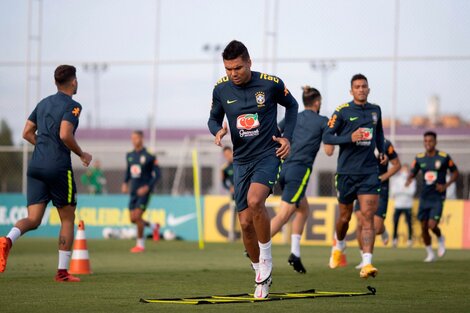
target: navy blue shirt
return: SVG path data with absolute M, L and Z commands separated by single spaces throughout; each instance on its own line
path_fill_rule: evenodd
M 340 149 L 337 165 L 337 174 L 357 175 L 378 173 L 378 164 L 374 152 L 376 147 L 380 154 L 385 152 L 381 110 L 378 105 L 367 103 L 363 105 L 358 105 L 352 101 L 338 107 L 333 114 L 328 123 L 328 127 L 323 138 L 324 143 L 339 145 Z M 352 142 L 351 134 L 359 128 L 363 128 L 364 132 L 364 139 L 357 142 Z
M 433 156 L 429 156 L 425 153 L 421 153 L 417 154 L 411 166 L 411 176 L 414 177 L 421 170 L 423 174 L 423 188 L 421 194 L 421 198 L 441 199 L 446 197 L 446 191 L 442 192 L 438 192 L 436 189 L 436 184 L 446 184 L 446 175 L 448 170 L 452 172 L 456 171 L 457 168 L 451 157 L 445 152 L 436 150 L 436 154 Z
M 152 191 L 156 183 L 160 177 L 160 171 L 157 159 L 154 155 L 149 153 L 145 148 L 139 151 L 134 150 L 126 154 L 127 168 L 124 181 L 128 184 L 130 180 L 130 194 L 136 194 L 137 189 L 145 185 L 148 185 L 150 193 Z
M 295 163 L 304 165 L 308 167 L 312 166 L 320 147 L 322 139 L 323 133 L 327 127 L 328 118 L 320 115 L 316 112 L 307 109 L 297 114 L 297 121 L 292 140 L 290 154 L 283 164 L 291 163 Z M 282 120 L 279 124 L 280 131 L 284 133 L 285 120 Z
M 60 138 L 60 125 L 63 120 L 68 121 L 74 126 L 74 135 L 79 123 L 79 117 L 83 107 L 77 102 L 72 99 L 72 97 L 61 92 L 55 94 L 45 98 L 38 103 L 36 107 L 30 115 L 28 119 L 36 125 L 37 129 L 36 143 L 29 166 L 37 168 L 56 169 L 71 169 L 71 151 L 65 145 Z
M 281 135 L 277 126 L 277 104 L 286 107 L 286 125 L 284 133 L 284 137 L 291 140 L 297 117 L 298 105 L 296 101 L 280 79 L 274 76 L 251 71 L 251 80 L 242 86 L 237 86 L 226 76 L 218 81 L 213 91 L 212 106 L 208 123 L 209 129 L 214 136 L 222 128 L 222 124 L 225 114 L 228 120 L 234 151 L 234 163 L 247 163 L 271 155 L 275 155 L 275 151 L 280 145 L 271 139 L 273 135 L 278 137 Z

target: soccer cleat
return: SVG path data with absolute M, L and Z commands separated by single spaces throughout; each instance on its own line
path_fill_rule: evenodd
M 376 277 L 378 273 L 378 270 L 371 264 L 369 264 L 362 267 L 360 273 L 360 277 L 363 278 L 367 279 L 369 277 Z
M 436 261 L 436 257 L 435 257 L 434 253 L 432 254 L 428 254 L 426 258 L 424 260 L 425 263 L 430 263 Z
M 55 281 L 58 282 L 80 282 L 80 278 L 77 277 L 70 274 L 69 274 L 67 270 L 59 270 L 56 275 L 55 277 Z
M 288 259 L 288 263 L 292 266 L 295 271 L 299 273 L 306 273 L 306 270 L 303 265 L 301 261 L 301 258 L 296 256 L 292 253 L 291 253 Z
M 384 233 L 381 234 L 382 243 L 386 246 L 388 244 L 389 240 L 389 235 L 387 231 L 385 229 Z
M 259 299 L 261 299 L 268 298 L 269 294 L 269 289 L 272 284 L 272 278 L 270 277 L 269 276 L 268 280 L 263 283 L 257 284 L 256 285 L 254 293 L 254 298 Z
M 362 260 L 358 265 L 355 266 L 355 269 L 361 269 L 363 266 Z
M 439 258 L 443 257 L 444 256 L 446 251 L 445 244 L 445 240 L 444 236 L 441 236 L 438 241 L 438 247 L 437 254 Z
M 130 249 L 131 254 L 132 253 L 141 253 L 145 251 L 145 248 L 144 247 L 136 246 Z
M 343 267 L 347 265 L 345 254 L 342 251 L 335 248 L 333 248 L 332 251 L 329 262 L 329 267 L 332 269 L 339 267 Z
M 10 239 L 6 237 L 1 237 L 0 240 L 0 273 L 3 273 L 5 270 L 7 262 L 8 255 L 12 245 L 11 239 Z
M 272 270 L 272 259 L 260 259 L 259 265 L 259 269 L 260 270 L 256 271 L 256 276 L 255 280 L 256 284 L 261 284 L 267 281 L 271 278 Z

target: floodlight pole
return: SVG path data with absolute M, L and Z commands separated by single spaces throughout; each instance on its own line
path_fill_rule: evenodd
M 392 83 L 392 99 L 391 112 L 390 135 L 390 139 L 394 145 L 396 142 L 396 112 L 397 102 L 398 80 L 398 57 L 399 35 L 400 11 L 400 0 L 395 0 L 395 15 L 394 36 L 393 59 L 393 67 L 392 76 L 393 74 Z
M 149 145 L 152 152 L 155 153 L 156 149 L 156 118 L 158 99 L 159 76 L 160 54 L 160 48 L 161 26 L 161 0 L 156 0 L 155 23 L 155 30 L 154 47 L 153 70 L 153 84 L 152 105 L 151 106 L 149 132 L 150 130 L 150 140 Z
M 213 44 L 207 43 L 202 46 L 203 51 L 211 55 L 213 59 L 213 73 L 212 84 L 215 84 L 219 78 L 218 66 L 220 51 L 222 51 L 222 46 L 219 44 Z
M 101 127 L 101 120 L 100 115 L 101 111 L 100 104 L 100 78 L 101 74 L 105 72 L 108 68 L 107 63 L 102 63 L 94 62 L 92 63 L 87 63 L 83 64 L 83 68 L 85 72 L 89 72 L 93 75 L 94 93 L 95 120 L 95 128 Z
M 320 92 L 322 96 L 323 100 L 322 102 L 326 104 L 325 106 L 327 110 L 326 114 L 328 115 L 331 113 L 330 110 L 331 105 L 328 101 L 328 77 L 329 73 L 337 67 L 337 63 L 336 60 L 323 60 L 319 61 L 315 61 L 311 63 L 311 68 L 315 71 L 320 71 L 321 75 L 321 88 Z

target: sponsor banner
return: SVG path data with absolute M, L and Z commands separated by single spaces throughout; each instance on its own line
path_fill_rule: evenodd
M 333 240 L 335 221 L 339 214 L 336 198 L 309 198 L 310 212 L 302 238 L 302 245 L 319 245 L 328 246 L 332 244 Z M 446 237 L 446 247 L 457 249 L 470 248 L 470 201 L 454 200 L 447 200 L 445 204 L 440 226 L 443 233 Z M 226 196 L 206 196 L 204 200 L 205 214 L 205 240 L 209 242 L 227 242 L 230 226 L 230 213 L 229 204 L 230 198 Z M 416 219 L 419 201 L 415 201 L 412 211 L 413 219 L 413 236 L 415 241 L 414 246 L 422 247 L 421 230 L 420 222 Z M 398 235 L 398 247 L 406 247 L 408 232 L 404 215 L 399 220 Z M 357 246 L 355 230 L 357 223 L 357 219 L 353 213 L 346 239 L 349 246 Z M 393 221 L 394 205 L 393 201 L 389 201 L 388 213 L 385 222 L 386 227 L 390 235 L 390 247 L 393 233 Z M 279 209 L 280 197 L 272 196 L 267 199 L 267 207 L 270 217 L 274 216 Z M 273 239 L 274 243 L 290 242 L 290 222 Z M 384 247 L 379 235 L 376 239 L 376 247 Z M 437 242 L 433 234 L 433 245 L 437 248 Z M 240 236 L 239 226 L 237 224 L 236 235 Z
M 85 225 L 87 238 L 124 238 L 135 237 L 135 225 L 130 223 L 128 205 L 129 197 L 125 195 L 79 195 L 76 216 L 76 223 L 83 218 Z M 162 233 L 169 229 L 182 239 L 187 240 L 197 240 L 197 223 L 194 197 L 190 196 L 175 197 L 167 196 L 153 196 L 143 217 L 151 223 L 160 223 Z M 5 235 L 17 221 L 27 216 L 26 200 L 24 196 L 19 194 L 0 194 L 0 235 Z M 60 229 L 60 219 L 56 209 L 50 203 L 40 226 L 37 230 L 29 232 L 26 236 L 37 237 L 57 237 Z M 151 230 L 146 227 L 146 235 L 151 235 Z

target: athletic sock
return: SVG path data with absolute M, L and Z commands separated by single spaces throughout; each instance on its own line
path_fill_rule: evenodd
M 345 240 L 340 240 L 336 239 L 336 243 L 335 248 L 338 250 L 343 251 L 345 248 L 346 244 Z
M 19 228 L 15 227 L 13 227 L 7 235 L 6 237 L 10 239 L 12 243 L 12 244 L 21 236 L 21 232 Z
M 426 250 L 428 255 L 434 255 L 434 252 L 431 245 L 429 245 L 425 247 Z
M 137 238 L 136 244 L 138 247 L 145 248 L 145 239 L 143 238 Z
M 372 254 L 370 253 L 363 253 L 362 256 L 362 264 L 363 266 L 368 265 L 372 263 Z
M 300 257 L 300 245 L 301 235 L 299 234 L 292 234 L 291 237 L 291 253 L 295 255 L 296 257 Z
M 71 251 L 59 250 L 59 255 L 58 270 L 67 270 L 69 267 L 69 265 L 71 257 Z
M 441 235 L 441 236 L 437 238 L 439 243 L 442 244 L 443 244 L 445 240 L 444 236 Z
M 271 248 L 271 241 L 270 239 L 267 243 L 263 243 L 259 242 L 258 243 L 260 250 L 260 259 L 268 260 L 272 259 Z

